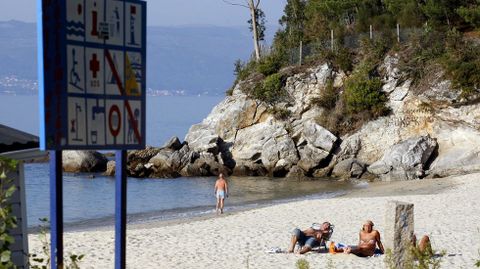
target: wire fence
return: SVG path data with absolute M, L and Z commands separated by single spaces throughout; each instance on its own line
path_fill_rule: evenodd
M 389 29 L 385 31 L 373 31 L 373 29 L 369 32 L 365 33 L 351 34 L 339 36 L 336 36 L 334 31 L 332 29 L 330 39 L 323 40 L 306 44 L 300 41 L 298 47 L 289 50 L 287 58 L 290 65 L 302 65 L 306 58 L 317 56 L 327 50 L 335 51 L 341 48 L 356 49 L 361 47 L 362 40 L 380 40 L 389 37 L 393 42 L 402 43 L 408 42 L 413 37 L 425 31 L 423 28 L 411 28 L 401 29 L 398 27 L 395 29 Z M 262 55 L 267 56 L 272 52 L 268 49 L 264 49 Z

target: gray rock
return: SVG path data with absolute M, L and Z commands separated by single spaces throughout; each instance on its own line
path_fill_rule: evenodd
M 327 152 L 331 152 L 334 145 L 338 138 L 326 129 L 316 123 L 312 120 L 308 120 L 303 123 L 303 132 L 302 130 L 303 135 L 308 142 L 310 144 L 315 147 L 322 149 Z
M 390 150 L 387 151 L 381 159 L 368 167 L 368 171 L 373 174 L 378 175 L 384 180 L 400 180 L 415 179 L 424 175 L 424 167 L 433 152 L 437 146 L 437 142 L 429 136 L 422 136 L 420 137 L 413 137 L 393 146 Z
M 265 167 L 261 164 L 249 162 L 247 163 L 237 162 L 237 164 L 233 170 L 233 174 L 231 175 L 238 176 L 267 176 L 269 173 Z
M 70 172 L 74 173 L 81 172 L 104 172 L 106 169 L 108 160 L 104 155 L 98 152 L 94 151 L 77 151 L 67 150 L 62 152 L 62 158 L 63 170 L 66 172 Z
M 462 125 L 443 122 L 437 126 L 434 131 L 438 134 L 437 140 L 439 144 L 438 155 L 431 165 L 429 173 L 430 175 L 438 177 L 444 177 L 452 175 L 458 175 L 477 172 L 480 171 L 480 131 L 467 125 Z
M 197 124 L 192 126 L 187 134 L 185 138 L 190 148 L 195 151 L 200 152 L 204 151 L 209 152 L 218 152 L 218 146 L 219 136 L 207 125 L 203 123 Z
M 115 176 L 115 174 L 116 162 L 113 160 L 111 160 L 107 162 L 107 166 L 106 170 L 103 174 L 103 175 L 108 176 Z
M 288 178 L 292 178 L 301 179 L 305 177 L 305 170 L 298 166 L 293 166 L 289 171 L 286 176 Z
M 230 169 L 219 163 L 213 154 L 208 152 L 201 152 L 198 157 L 192 162 L 187 163 L 180 171 L 180 175 L 188 177 L 189 176 L 208 176 L 217 175 L 223 173 L 227 175 L 231 173 Z
M 390 257 L 394 265 L 394 268 L 407 268 L 408 261 L 412 261 L 411 252 L 412 243 L 411 245 L 412 236 L 414 233 L 414 205 L 412 204 L 395 201 L 388 201 L 386 208 L 385 223 L 384 248 L 392 251 L 392 256 Z
M 174 136 L 161 147 L 163 148 L 167 148 L 173 150 L 177 150 L 181 149 L 183 145 L 180 141 L 178 137 Z
M 357 159 L 352 158 L 350 159 L 342 160 L 336 164 L 332 172 L 332 176 L 342 178 L 360 178 L 364 172 L 365 170 L 365 165 L 357 160 Z
M 285 166 L 291 166 L 298 162 L 298 158 L 294 142 L 290 137 L 282 124 L 271 118 L 268 121 L 260 123 L 238 131 L 231 153 L 233 158 L 237 163 L 237 167 L 240 162 L 244 166 L 257 170 L 258 166 L 254 164 L 260 164 L 265 169 L 271 173 L 281 159 Z M 241 171 L 245 169 L 234 169 L 237 170 Z
M 298 151 L 300 155 L 300 159 L 297 165 L 301 168 L 306 171 L 310 171 L 315 168 L 318 167 L 321 162 L 329 156 L 329 152 L 325 151 L 325 150 L 314 147 L 312 145 L 308 144 L 307 145 L 298 147 Z
M 163 149 L 156 155 L 150 159 L 148 163 L 151 164 L 150 170 L 151 168 L 153 171 L 153 176 L 158 177 L 177 177 L 181 175 L 180 171 L 189 163 L 193 163 L 198 156 L 198 153 L 194 152 L 189 149 L 188 145 L 184 145 L 180 150 L 175 151 L 168 149 Z

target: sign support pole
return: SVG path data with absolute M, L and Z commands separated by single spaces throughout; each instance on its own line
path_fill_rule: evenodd
M 126 269 L 126 231 L 127 209 L 127 176 L 126 172 L 127 154 L 127 150 L 116 150 L 116 188 L 115 197 L 116 203 L 115 213 L 116 217 L 115 224 L 115 269 Z
M 50 225 L 51 229 L 51 269 L 63 269 L 63 192 L 62 159 L 62 151 L 51 150 L 50 153 L 50 215 L 51 221 Z

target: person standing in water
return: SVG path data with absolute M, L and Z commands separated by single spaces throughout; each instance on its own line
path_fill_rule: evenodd
M 216 213 L 219 214 L 217 213 L 223 214 L 224 202 L 225 198 L 228 197 L 228 186 L 227 182 L 222 173 L 221 174 L 220 172 L 219 177 L 216 181 L 214 189 L 214 193 L 217 199 L 216 208 Z

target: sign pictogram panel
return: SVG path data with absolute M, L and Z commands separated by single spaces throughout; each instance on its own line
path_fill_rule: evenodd
M 137 0 L 71 0 L 67 1 L 53 0 L 43 3 L 44 19 L 42 23 L 43 34 L 38 46 L 44 51 L 39 57 L 39 62 L 41 93 L 41 148 L 51 150 L 74 149 L 139 149 L 145 147 L 146 53 L 146 2 Z

